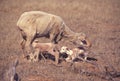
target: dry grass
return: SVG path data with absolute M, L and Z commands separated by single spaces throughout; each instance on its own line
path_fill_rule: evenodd
M 91 51 L 90 56 L 95 58 L 98 60 L 97 63 L 102 68 L 107 65 L 108 66 L 113 66 L 116 70 L 116 71 L 120 72 L 120 41 L 120 0 L 0 0 L 0 80 L 3 81 L 3 74 L 14 59 L 20 57 L 22 52 L 21 51 L 19 43 L 21 39 L 20 35 L 18 29 L 17 31 L 16 23 L 21 14 L 25 11 L 38 10 L 47 12 L 61 16 L 65 22 L 73 31 L 77 32 L 81 32 L 81 31 L 86 33 L 93 44 L 90 50 Z M 58 81 L 104 81 L 103 79 L 93 76 L 89 76 L 81 75 L 79 72 L 75 73 L 68 69 L 70 67 L 57 67 L 48 64 L 46 65 L 42 62 L 37 63 L 33 63 L 27 64 L 29 63 L 24 63 L 24 61 L 20 61 L 20 63 L 17 69 L 20 76 L 24 79 L 25 77 L 26 76 L 38 73 L 46 73 L 46 75 Z M 120 79 L 119 78 L 115 78 L 116 81 Z

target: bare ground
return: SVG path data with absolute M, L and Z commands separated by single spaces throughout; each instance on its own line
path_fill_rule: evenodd
M 120 1 L 118 0 L 0 0 L 0 81 L 9 81 L 7 80 L 6 79 L 6 73 L 17 58 L 19 61 L 19 63 L 16 69 L 16 71 L 18 75 L 21 79 L 21 81 L 120 81 Z M 92 47 L 88 50 L 90 51 L 89 57 L 97 59 L 97 61 L 93 60 L 90 61 L 94 62 L 94 64 L 81 62 L 76 63 L 72 66 L 71 67 L 69 63 L 64 62 L 64 61 L 60 63 L 61 67 L 53 65 L 53 61 L 49 60 L 48 59 L 46 63 L 42 60 L 38 62 L 34 63 L 30 63 L 26 61 L 26 60 L 22 58 L 22 52 L 19 44 L 21 40 L 21 37 L 19 32 L 16 26 L 16 23 L 21 14 L 26 11 L 30 11 L 32 10 L 36 10 L 48 12 L 57 15 L 61 16 L 65 22 L 73 31 L 78 32 L 85 32 L 92 43 Z M 41 39 L 41 41 L 48 41 L 45 39 Z

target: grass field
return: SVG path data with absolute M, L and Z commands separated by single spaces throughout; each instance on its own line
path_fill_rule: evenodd
M 110 76 L 108 78 L 104 78 L 100 77 L 105 75 L 105 67 L 108 67 L 108 69 L 111 73 L 113 71 L 120 72 L 120 0 L 0 0 L 0 81 L 9 81 L 4 79 L 6 79 L 5 72 L 6 74 L 6 72 L 17 57 L 19 60 L 19 64 L 17 68 L 17 72 L 22 81 L 110 81 Z M 92 46 L 89 50 L 91 51 L 89 55 L 89 57 L 93 57 L 98 60 L 96 62 L 101 69 L 98 69 L 94 66 L 88 63 L 83 63 L 81 62 L 77 64 L 75 64 L 74 68 L 69 66 L 69 64 L 63 62 L 61 65 L 64 65 L 61 67 L 57 67 L 48 63 L 52 62 L 48 60 L 46 64 L 42 59 L 40 62 L 32 63 L 28 63 L 21 59 L 22 53 L 20 46 L 21 37 L 16 25 L 17 21 L 22 13 L 26 11 L 36 11 L 34 10 L 43 11 L 57 15 L 61 17 L 68 26 L 69 27 L 75 32 L 85 32 L 92 44 Z M 81 73 L 81 70 L 85 70 L 86 72 L 93 73 L 93 74 L 87 75 L 85 73 Z M 113 78 L 111 80 L 116 81 L 120 81 L 120 77 L 115 78 L 111 77 Z M 36 80 L 31 80 L 28 78 L 32 78 L 35 79 L 36 77 Z M 100 74 L 101 76 L 95 75 L 95 74 Z

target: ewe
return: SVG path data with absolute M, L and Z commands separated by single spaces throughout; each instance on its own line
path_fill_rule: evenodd
M 42 37 L 46 37 L 50 39 L 51 41 L 51 43 L 58 43 L 61 39 L 66 38 L 66 40 L 68 40 L 75 43 L 76 45 L 80 45 L 80 41 L 85 42 L 84 46 L 90 47 L 91 45 L 91 44 L 88 40 L 85 34 L 83 33 L 76 33 L 71 30 L 64 22 L 61 17 L 51 14 L 40 11 L 32 11 L 28 12 L 24 12 L 20 17 L 17 23 L 17 26 L 22 36 L 22 40 L 21 45 L 24 52 L 24 54 L 29 54 L 31 51 L 33 54 L 32 44 L 34 40 L 34 39 Z

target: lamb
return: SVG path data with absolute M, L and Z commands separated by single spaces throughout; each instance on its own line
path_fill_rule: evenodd
M 59 58 L 59 53 L 57 49 L 56 50 L 56 45 L 52 43 L 39 43 L 38 39 L 37 41 L 36 39 L 32 44 L 32 45 L 35 50 L 33 51 L 35 51 L 34 54 L 30 54 L 30 59 L 34 61 L 38 61 L 39 57 L 39 54 L 41 54 L 45 61 L 45 59 L 43 55 L 45 53 L 49 53 L 54 56 L 55 56 L 55 60 L 56 64 L 58 64 Z
M 65 53 L 69 56 L 65 59 L 67 62 L 73 62 L 74 60 L 74 59 L 78 58 L 83 60 L 84 61 L 88 60 L 87 59 L 87 52 L 86 54 L 84 49 L 75 48 L 71 49 L 67 48 L 69 47 L 63 46 L 62 48 L 61 46 L 60 53 Z M 84 59 L 79 56 L 82 54 L 84 54 Z
M 68 28 L 62 19 L 61 17 L 55 15 L 40 11 L 30 11 L 28 12 L 24 12 L 20 17 L 17 23 L 17 26 L 22 36 L 22 40 L 21 44 L 24 54 L 30 54 L 31 51 L 33 54 L 33 49 L 32 44 L 33 42 L 36 38 L 45 37 L 49 38 L 51 41 L 51 43 L 57 44 L 62 39 L 66 38 L 66 40 L 68 40 L 76 44 L 76 45 L 80 45 L 81 40 L 83 42 L 87 42 L 83 45 L 89 47 L 91 46 L 91 44 L 88 40 L 85 34 L 81 32 L 82 33 L 77 33 L 73 32 L 69 27 Z

